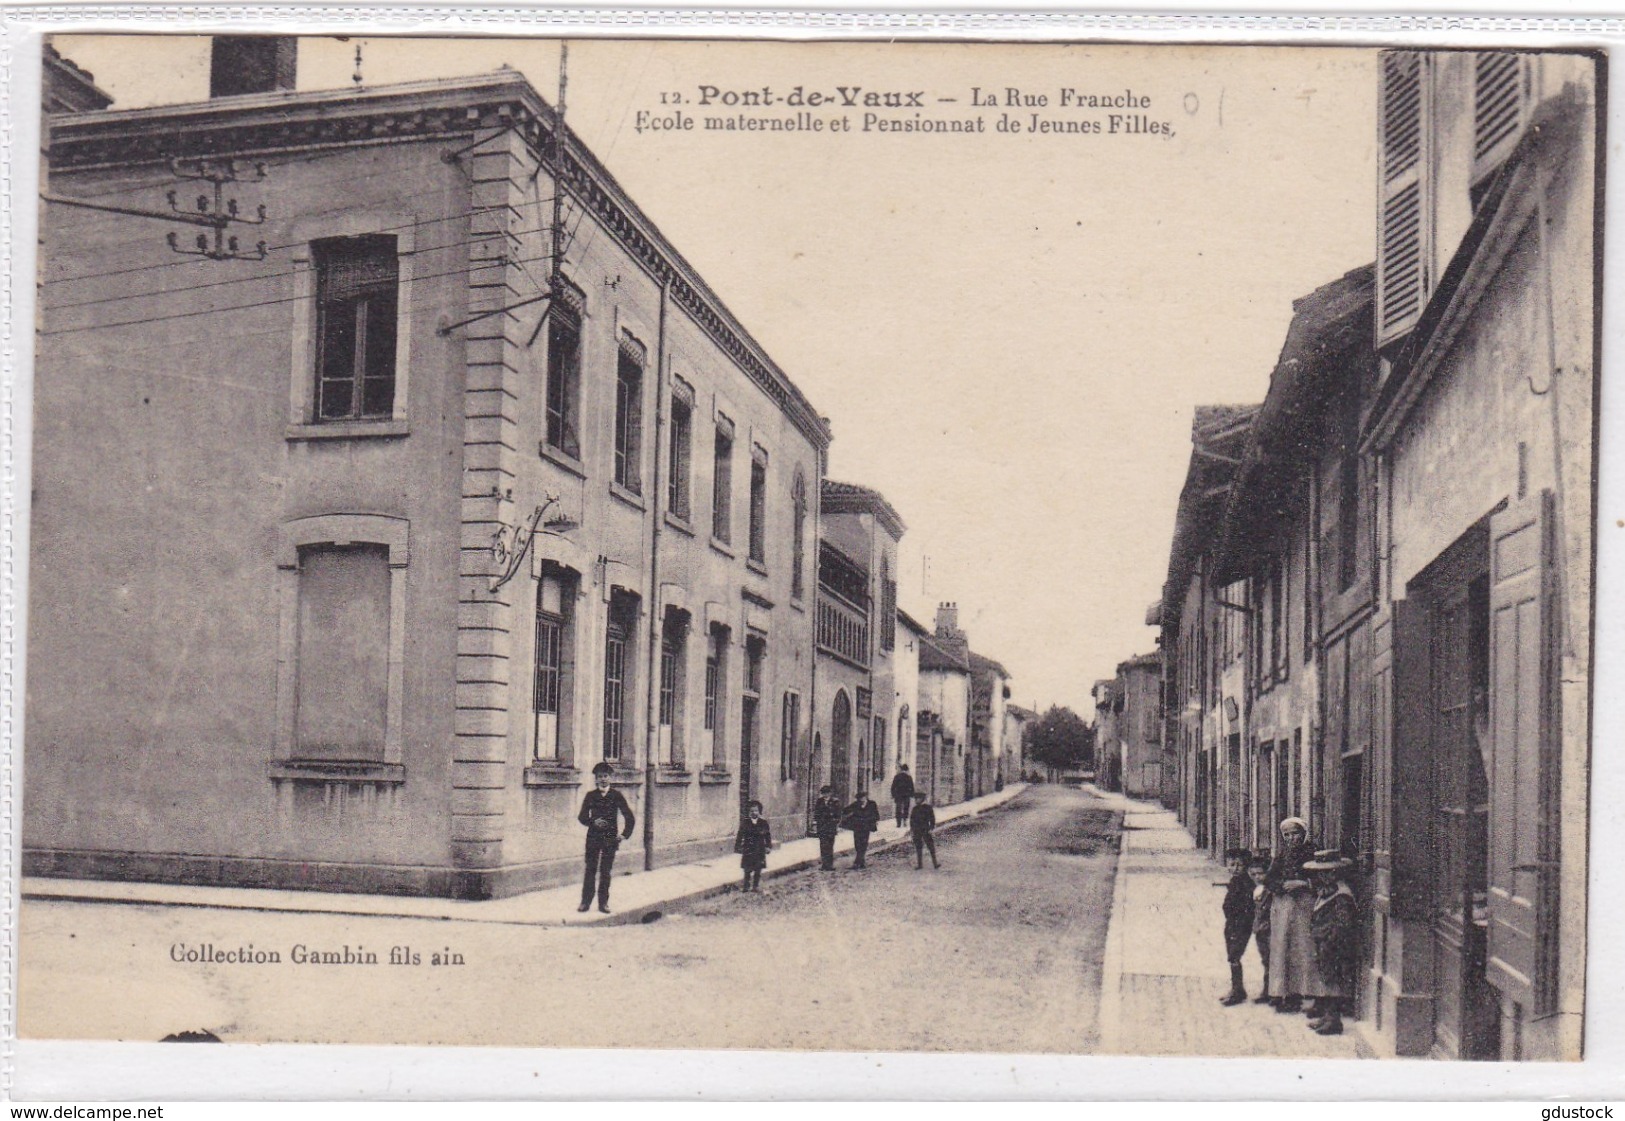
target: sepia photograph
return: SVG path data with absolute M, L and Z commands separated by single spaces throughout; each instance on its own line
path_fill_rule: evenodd
M 1510 43 L 1346 45 L 232 33 L 57 33 L 42 37 L 38 239 L 26 491 L 15 492 L 26 584 L 11 750 L 17 869 L 15 1031 L 22 1040 L 1578 1063 L 1587 1056 L 1595 571 L 1598 519 L 1605 52 Z

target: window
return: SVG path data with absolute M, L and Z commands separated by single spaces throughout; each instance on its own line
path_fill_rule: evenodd
M 879 621 L 881 650 L 892 651 L 895 646 L 897 603 L 897 583 L 891 576 L 889 557 L 883 557 L 881 577 L 881 611 Z
M 299 548 L 296 753 L 301 758 L 383 761 L 389 705 L 391 583 L 388 547 L 380 544 L 317 544 Z
M 753 451 L 750 482 L 749 533 L 749 559 L 759 564 L 765 564 L 767 464 L 766 452 L 758 447 Z
M 762 667 L 765 651 L 765 642 L 753 637 L 746 640 L 744 687 L 741 700 L 741 778 L 747 790 L 749 786 L 749 772 L 757 760 L 759 739 L 758 717 L 762 680 Z
M 581 344 L 580 320 L 556 306 L 549 314 L 547 357 L 546 428 L 545 441 L 548 446 L 574 459 L 580 459 L 579 414 Z
M 684 763 L 683 727 L 686 666 L 687 615 L 675 609 L 668 609 L 662 630 L 658 707 L 658 763 L 680 769 Z
M 713 514 L 712 537 L 725 544 L 731 542 L 731 511 L 733 428 L 724 418 L 719 418 L 715 435 L 713 485 Z
M 801 598 L 804 594 L 805 534 L 807 503 L 805 478 L 798 468 L 792 487 L 793 532 L 792 553 L 792 597 Z
M 690 519 L 690 499 L 692 431 L 692 390 L 685 394 L 674 389 L 671 402 L 671 416 L 669 462 L 670 478 L 667 498 L 668 510 L 675 517 L 685 521 Z
M 617 367 L 614 464 L 614 481 L 634 494 L 641 494 L 641 445 L 643 364 L 629 343 L 623 343 L 619 352 Z
M 877 783 L 883 781 L 886 770 L 886 761 L 885 757 L 887 725 L 884 719 L 878 715 L 873 718 L 873 778 Z
M 317 276 L 316 421 L 333 421 L 391 417 L 394 413 L 397 316 L 399 274 L 396 239 L 386 234 L 318 240 L 311 245 Z
M 603 757 L 613 762 L 631 763 L 631 742 L 627 708 L 628 699 L 632 692 L 632 667 L 629 655 L 637 610 L 636 596 L 618 590 L 613 594 L 606 632 L 604 671 L 604 722 Z
M 725 708 L 726 657 L 729 639 L 727 628 L 714 625 L 709 636 L 705 673 L 703 730 L 710 744 L 710 765 L 716 769 L 726 769 L 726 744 L 721 716 Z
M 795 753 L 795 746 L 799 733 L 799 713 L 800 697 L 797 692 L 787 691 L 783 698 L 779 768 L 781 781 L 791 780 Z
M 573 639 L 570 621 L 573 610 L 574 584 L 555 569 L 544 574 L 537 583 L 535 622 L 535 658 L 533 692 L 534 734 L 534 758 L 540 762 L 568 762 L 570 756 L 567 711 L 571 695 L 571 654 Z

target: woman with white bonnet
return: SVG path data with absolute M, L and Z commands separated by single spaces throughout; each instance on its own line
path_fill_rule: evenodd
M 1314 859 L 1316 848 L 1308 839 L 1308 825 L 1302 818 L 1288 817 L 1279 824 L 1281 843 L 1277 848 L 1264 883 L 1272 895 L 1271 913 L 1269 994 L 1278 1012 L 1293 1013 L 1302 1011 L 1302 998 L 1326 995 L 1315 963 L 1311 927 L 1315 898 L 1304 864 Z

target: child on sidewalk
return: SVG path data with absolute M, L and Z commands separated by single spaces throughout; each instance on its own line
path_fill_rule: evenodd
M 761 871 L 765 868 L 766 856 L 772 845 L 770 825 L 762 816 L 762 804 L 758 801 L 751 801 L 748 806 L 748 818 L 742 824 L 736 837 L 735 850 L 742 858 L 743 880 L 741 891 L 759 891 Z
M 1254 918 L 1254 885 L 1245 869 L 1251 853 L 1245 849 L 1233 848 L 1226 852 L 1226 870 L 1231 874 L 1222 908 L 1224 919 L 1224 938 L 1231 976 L 1231 990 L 1220 1000 L 1227 1007 L 1243 1003 L 1247 998 L 1243 984 L 1242 956 L 1251 937 Z
M 1272 1002 L 1269 992 L 1268 982 L 1270 963 L 1270 907 L 1272 896 L 1264 882 L 1268 871 L 1270 860 L 1268 853 L 1256 853 L 1248 860 L 1247 871 L 1253 885 L 1254 916 L 1252 926 L 1253 939 L 1263 967 L 1263 979 L 1259 996 L 1253 999 L 1255 1003 L 1268 1004 Z
M 924 850 L 929 849 L 934 869 L 940 869 L 934 838 L 935 818 L 934 809 L 927 800 L 926 791 L 917 790 L 913 795 L 915 804 L 909 816 L 909 824 L 916 853 L 916 870 L 922 869 Z
M 1318 1001 L 1309 1026 L 1320 1035 L 1337 1035 L 1343 1031 L 1342 1016 L 1350 1004 L 1356 963 L 1357 921 L 1355 898 L 1347 880 L 1351 862 L 1335 850 L 1323 850 L 1303 866 L 1310 875 L 1316 894 L 1310 929 L 1316 966 L 1326 993 Z

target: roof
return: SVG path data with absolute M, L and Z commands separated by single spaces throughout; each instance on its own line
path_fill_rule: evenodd
M 1164 661 L 1160 653 L 1153 652 L 1133 656 L 1118 664 L 1117 670 L 1120 675 L 1127 670 L 1139 668 L 1156 668 L 1160 670 Z
M 900 539 L 906 530 L 906 526 L 897 512 L 879 491 L 856 484 L 825 479 L 820 483 L 820 513 L 868 513 L 874 516 L 895 540 Z
M 939 645 L 929 635 L 921 635 L 919 649 L 919 668 L 922 672 L 929 670 L 956 672 L 970 674 L 970 666 L 967 660 Z
M 90 111 L 104 109 L 112 103 L 112 96 L 95 84 L 94 75 L 59 53 L 48 41 L 44 47 L 43 63 L 44 71 L 44 110 L 51 114 Z
M 1206 405 L 1195 408 L 1192 425 L 1192 449 L 1178 505 L 1159 619 L 1163 629 L 1177 629 L 1183 609 L 1185 589 L 1202 555 L 1211 547 L 1211 538 L 1254 417 L 1260 405 Z
M 1038 713 L 1035 711 L 1016 704 L 1006 704 L 1005 711 L 1008 716 L 1012 716 L 1020 720 L 1032 720 L 1038 718 Z
M 607 234 L 658 282 L 669 282 L 672 298 L 821 451 L 831 443 L 831 427 L 601 163 L 566 125 L 564 146 L 554 144 L 555 111 L 519 72 L 503 69 L 487 75 L 325 91 L 277 91 L 175 105 L 65 114 L 53 119 L 50 157 L 53 191 L 62 195 L 66 171 L 167 164 L 170 160 L 229 155 L 244 157 L 396 144 L 412 140 L 466 140 L 485 130 L 510 130 L 522 138 L 534 157 L 551 166 L 562 155 L 557 174 L 577 204 L 591 213 Z
M 999 662 L 991 658 L 976 653 L 973 651 L 969 653 L 969 663 L 973 672 L 994 674 L 1007 680 L 1013 678 L 1008 670 Z
M 929 630 L 905 610 L 897 608 L 897 618 L 905 626 L 918 635 L 924 636 L 931 634 Z
M 1221 583 L 1241 578 L 1259 543 L 1273 548 L 1274 529 L 1288 517 L 1304 474 L 1323 451 L 1321 420 L 1352 379 L 1356 386 L 1375 365 L 1373 322 L 1374 265 L 1363 265 L 1293 302 L 1294 313 L 1266 396 L 1251 427 L 1215 539 L 1215 575 Z

